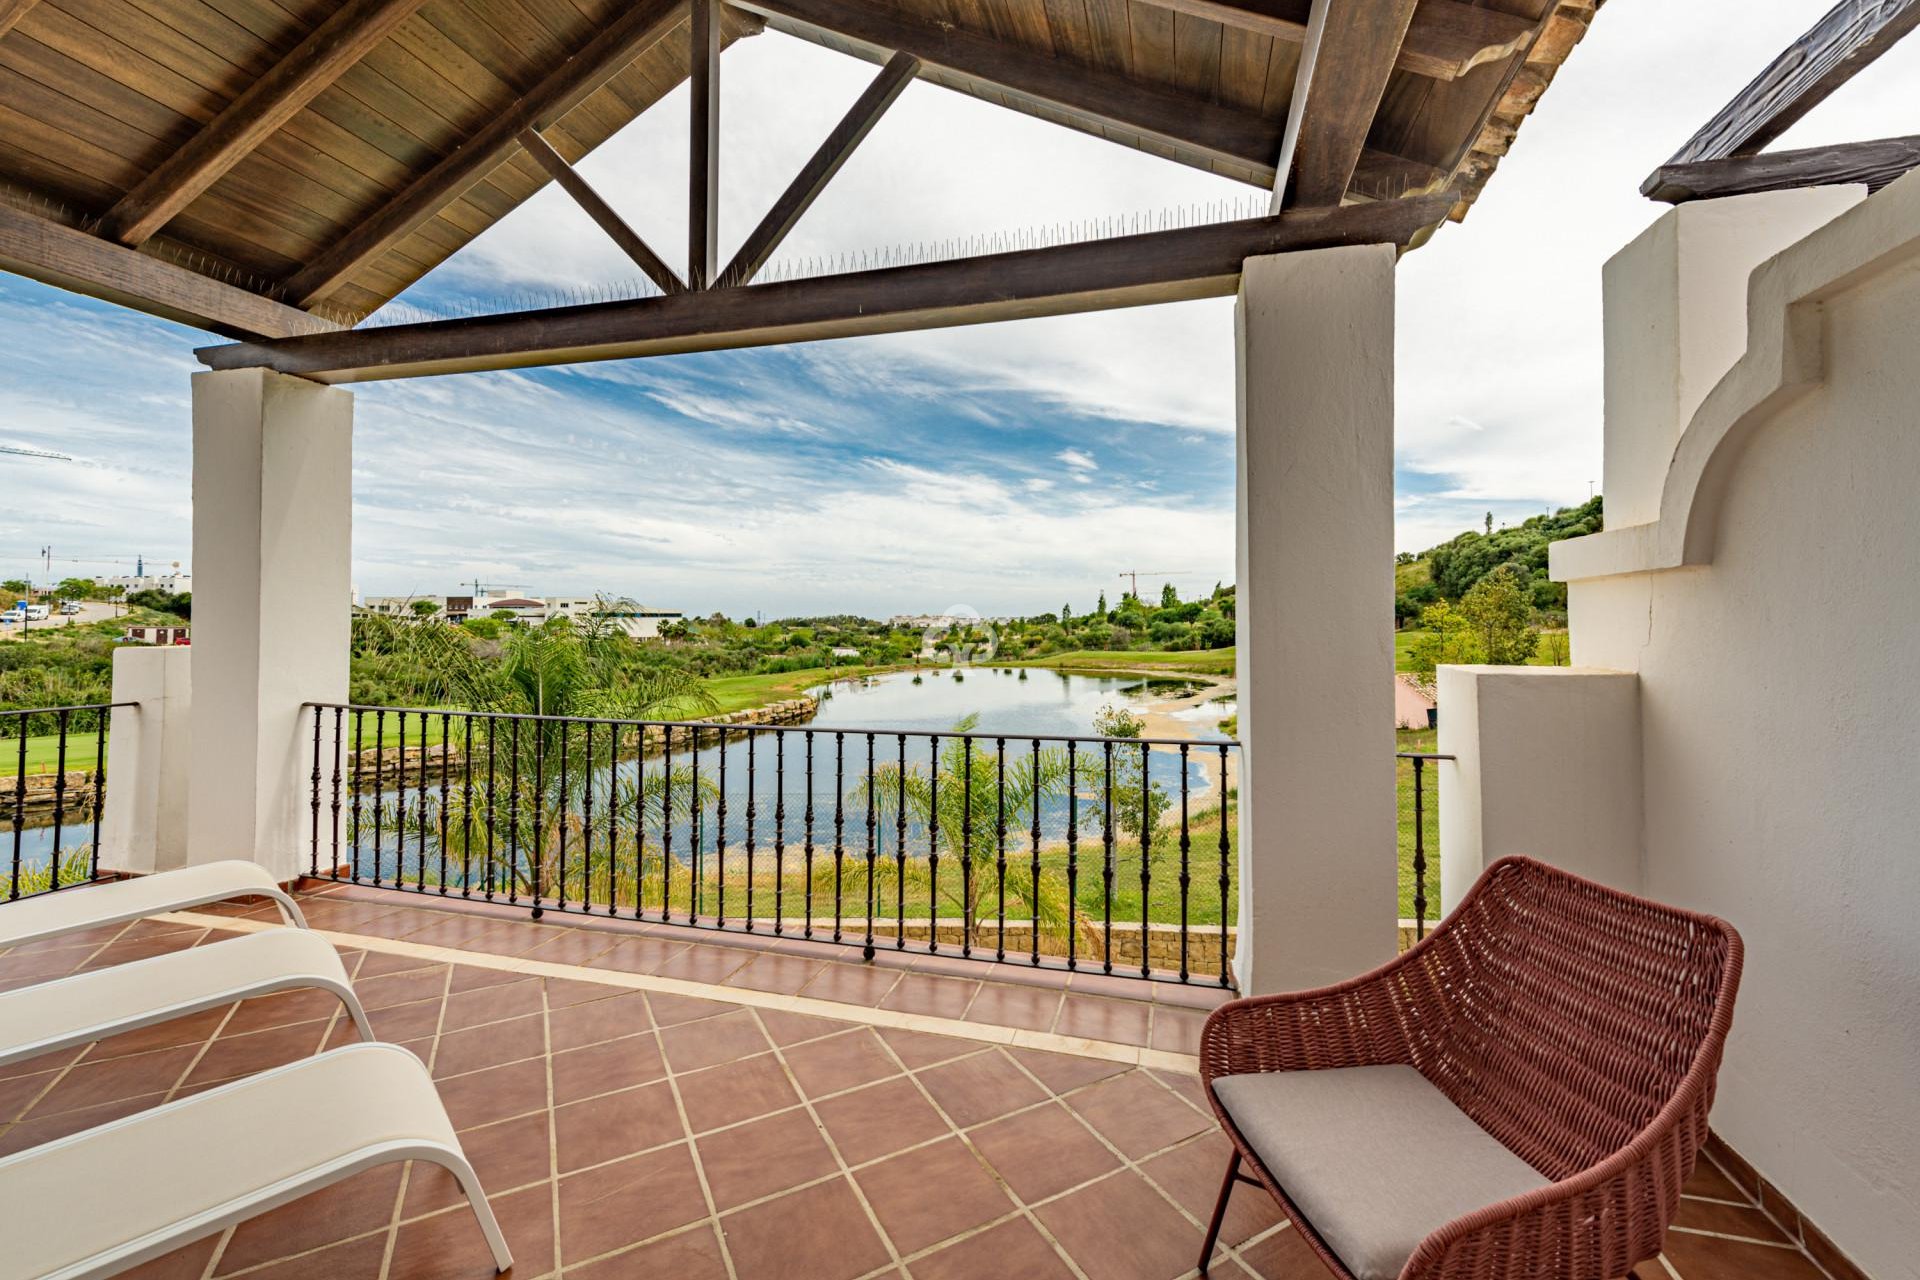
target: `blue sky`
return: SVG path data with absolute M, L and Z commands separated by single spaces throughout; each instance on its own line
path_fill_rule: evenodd
M 1232 304 L 1221 301 L 794 347 L 368 385 L 356 390 L 355 581 L 367 593 L 444 592 L 474 580 L 535 590 L 616 592 L 691 611 L 892 613 L 969 605 L 985 613 L 1086 607 L 1126 569 L 1169 570 L 1184 592 L 1233 577 Z M 1643 175 L 1826 6 L 1823 1 L 1754 7 L 1704 0 L 1678 11 L 1658 0 L 1611 0 L 1469 219 L 1405 259 L 1399 277 L 1398 545 L 1418 549 L 1495 513 L 1500 522 L 1585 498 L 1600 473 L 1599 266 L 1658 212 L 1634 190 Z M 35 556 L 189 559 L 189 375 L 205 335 L 0 275 L 0 444 L 67 452 L 71 464 L 0 455 L 0 573 L 40 572 Z M 934 239 L 1176 209 L 1219 215 L 1244 206 L 1251 190 L 921 84 L 912 86 L 795 232 L 785 255 L 806 259 Z M 722 249 L 729 252 L 872 73 L 868 66 L 770 32 L 730 49 L 724 66 Z M 631 275 L 631 267 L 560 193 L 549 188 L 413 289 L 403 301 L 428 313 L 570 297 Z M 683 234 L 685 94 L 678 90 L 587 160 L 583 171 L 670 261 Z M 1920 45 L 1897 50 L 1799 126 L 1781 146 L 1920 131 Z M 55 574 L 113 567 L 55 562 Z

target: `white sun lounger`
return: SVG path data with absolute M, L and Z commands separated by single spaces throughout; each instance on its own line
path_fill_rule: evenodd
M 352 1017 L 363 1041 L 375 1038 L 335 948 L 323 938 L 305 930 L 273 929 L 0 993 L 0 1066 L 245 999 L 291 989 L 320 988 L 337 996 Z
M 0 947 L 11 947 L 85 929 L 124 922 L 245 896 L 263 896 L 275 900 L 287 924 L 302 928 L 308 927 L 298 906 L 263 867 L 253 862 L 235 860 L 216 862 L 114 882 L 43 893 L 0 906 Z
M 8 1223 L 0 1253 L 0 1280 L 90 1280 L 111 1275 L 378 1164 L 411 1159 L 439 1163 L 459 1180 L 501 1272 L 512 1266 L 510 1251 L 422 1062 L 407 1050 L 386 1043 L 348 1045 L 0 1159 L 0 1199 Z

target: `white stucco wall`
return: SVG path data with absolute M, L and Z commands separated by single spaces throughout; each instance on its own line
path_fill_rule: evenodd
M 1751 417 L 1695 503 L 1669 493 L 1665 509 L 1712 523 L 1711 556 L 1670 569 L 1580 578 L 1569 583 L 1574 661 L 1639 673 L 1646 891 L 1654 897 L 1719 913 L 1745 934 L 1749 962 L 1713 1118 L 1715 1127 L 1874 1277 L 1920 1277 L 1920 930 L 1914 923 L 1920 836 L 1920 436 L 1920 187 L 1911 176 L 1810 236 L 1755 276 L 1754 299 L 1795 306 L 1815 331 L 1803 347 L 1821 365 L 1813 387 Z M 1601 562 L 1575 548 L 1555 569 Z

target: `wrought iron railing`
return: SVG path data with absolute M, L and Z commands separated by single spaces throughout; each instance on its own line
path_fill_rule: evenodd
M 1455 760 L 1452 754 L 1408 751 L 1395 753 L 1397 759 L 1411 762 L 1412 780 L 1410 803 L 1411 812 L 1402 816 L 1402 831 L 1411 831 L 1411 866 L 1413 925 L 1416 941 L 1424 937 L 1428 922 L 1427 912 L 1429 903 L 1427 893 L 1428 869 L 1426 853 L 1429 833 L 1430 809 L 1426 794 L 1425 766 L 1430 762 Z
M 10 825 L 10 851 L 0 883 L 0 899 L 10 901 L 96 880 L 106 780 L 106 752 L 111 709 L 132 703 L 110 703 L 0 711 L 0 805 L 4 805 Z
M 874 952 L 887 949 L 1185 982 L 1231 985 L 1238 746 L 1234 742 L 623 720 L 329 704 L 309 704 L 311 875 L 409 892 L 525 906 L 536 919 L 550 910 L 834 942 Z

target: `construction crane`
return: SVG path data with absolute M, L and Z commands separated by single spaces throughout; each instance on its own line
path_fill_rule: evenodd
M 61 453 L 29 449 L 4 445 L 0 445 L 0 454 L 5 454 L 53 460 L 74 461 L 73 457 Z
M 1138 577 L 1144 574 L 1150 578 L 1157 576 L 1176 576 L 1192 573 L 1188 570 L 1157 570 L 1151 571 L 1137 570 L 1121 571 L 1119 577 L 1130 581 L 1130 589 L 1128 594 L 1132 595 L 1135 599 L 1139 598 L 1137 582 Z

